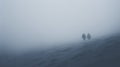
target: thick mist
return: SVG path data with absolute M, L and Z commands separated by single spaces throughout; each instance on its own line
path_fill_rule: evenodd
M 21 48 L 29 48 L 46 46 L 51 45 L 59 45 L 65 43 L 69 43 L 82 41 L 81 36 L 82 33 L 91 33 L 93 39 L 104 35 L 109 35 L 113 33 L 119 32 L 120 20 L 120 1 L 118 0 L 4 0 L 1 8 L 0 8 L 3 12 L 1 13 L 3 17 L 2 18 L 4 19 L 0 19 L 3 23 L 1 25 L 2 32 L 1 30 L 2 36 L 2 41 L 10 46 L 18 49 L 18 47 Z

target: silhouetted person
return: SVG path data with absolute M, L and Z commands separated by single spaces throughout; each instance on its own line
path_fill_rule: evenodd
M 85 40 L 86 40 L 86 35 L 84 34 L 82 34 L 82 39 Z
M 91 39 L 91 35 L 88 33 L 87 35 L 87 39 L 90 40 Z

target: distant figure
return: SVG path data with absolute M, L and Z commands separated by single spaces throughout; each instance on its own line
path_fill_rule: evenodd
M 86 35 L 84 34 L 82 34 L 82 39 L 85 40 L 86 40 Z
M 91 35 L 88 33 L 87 35 L 87 39 L 90 40 L 91 39 Z

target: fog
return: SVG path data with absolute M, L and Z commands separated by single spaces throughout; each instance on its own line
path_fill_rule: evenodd
M 104 35 L 109 35 L 116 32 L 119 32 L 120 20 L 120 1 L 118 0 L 4 0 L 0 0 L 2 4 L 0 4 L 2 6 L 0 6 L 2 19 L 0 19 L 1 23 L 1 33 L 2 33 L 1 37 L 2 42 L 3 42 L 10 46 L 18 49 L 19 48 L 28 48 L 47 46 L 56 45 L 60 45 L 64 43 L 69 43 L 82 41 L 81 36 L 82 33 L 91 33 L 93 39 L 94 38 L 98 38 Z

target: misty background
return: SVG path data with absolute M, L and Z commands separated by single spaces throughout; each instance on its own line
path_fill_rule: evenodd
M 16 49 L 20 48 L 21 49 L 25 48 L 41 47 L 45 46 L 46 47 L 53 45 L 60 45 L 64 43 L 69 43 L 82 41 L 81 36 L 82 33 L 91 33 L 93 39 L 96 38 L 107 35 L 107 36 L 113 34 L 113 33 L 117 33 L 119 32 L 120 20 L 120 1 L 118 0 L 43 0 L 0 0 L 0 15 L 1 13 L 0 20 L 0 27 L 1 27 L 0 31 L 1 39 L 0 37 L 1 43 L 7 45 L 7 47 L 12 47 Z

